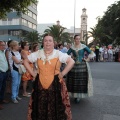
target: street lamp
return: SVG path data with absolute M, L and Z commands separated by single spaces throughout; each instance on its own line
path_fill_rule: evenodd
M 74 0 L 74 37 L 75 35 L 75 21 L 76 9 L 76 0 Z

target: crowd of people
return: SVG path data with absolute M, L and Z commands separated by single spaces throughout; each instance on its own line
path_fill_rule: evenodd
M 119 57 L 118 53 L 120 52 L 120 48 L 118 47 L 106 46 L 102 46 L 100 47 L 98 43 L 95 47 L 95 45 L 92 45 L 90 49 L 94 52 L 96 56 L 89 61 L 103 62 L 118 62 L 118 55 Z
M 23 62 L 23 61 L 27 56 L 28 55 L 32 53 L 30 52 L 34 52 L 38 50 L 39 49 L 39 45 L 38 43 L 34 43 L 30 51 L 30 46 L 28 42 L 27 41 L 21 42 L 21 46 L 17 41 L 13 40 L 11 40 L 7 42 L 7 46 L 6 43 L 4 41 L 0 41 L 0 109 L 3 109 L 3 105 L 2 107 L 1 103 L 8 103 L 9 101 L 4 99 L 5 89 L 7 93 L 11 93 L 11 99 L 13 103 L 17 103 L 23 98 L 19 97 L 19 89 L 21 82 L 22 84 L 23 90 L 23 94 L 21 94 L 25 97 L 30 97 L 30 94 L 32 93 L 28 93 L 26 90 L 27 88 L 27 84 L 29 80 L 33 80 L 32 76 L 27 71 L 23 74 L 21 75 L 19 72 L 19 65 L 24 63 Z M 31 67 L 31 69 L 34 69 L 35 71 L 35 65 L 30 63 Z M 22 83 L 21 81 L 22 79 Z
M 22 97 L 30 97 L 30 100 L 28 108 L 28 113 L 27 120 L 72 120 L 72 117 L 69 97 L 72 97 L 75 103 L 78 104 L 82 98 L 89 97 L 93 95 L 93 89 L 92 78 L 89 63 L 86 61 L 95 61 L 97 62 L 102 60 L 107 61 L 113 61 L 111 54 L 114 54 L 112 50 L 105 47 L 93 46 L 90 49 L 85 45 L 80 42 L 80 36 L 75 34 L 74 39 L 74 44 L 66 43 L 62 44 L 62 43 L 57 44 L 54 40 L 53 36 L 49 34 L 45 34 L 43 38 L 43 43 L 41 46 L 37 43 L 30 44 L 27 40 L 20 43 L 14 40 L 7 41 L 7 48 L 5 42 L 0 41 L 0 110 L 4 109 L 1 103 L 5 103 L 9 102 L 5 100 L 5 90 L 11 93 L 11 99 L 14 104 L 18 104 L 21 99 L 22 99 L 19 95 L 19 90 L 21 83 L 23 88 L 22 93 Z M 27 90 L 28 81 L 32 81 L 33 85 L 33 90 L 29 93 Z M 22 75 L 19 71 L 20 64 L 24 66 L 26 70 Z M 108 54 L 108 59 L 106 56 L 106 51 Z

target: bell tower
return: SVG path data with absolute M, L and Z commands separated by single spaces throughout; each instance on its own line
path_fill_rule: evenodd
M 87 34 L 87 19 L 88 17 L 86 13 L 86 9 L 84 8 L 82 9 L 81 22 L 81 40 L 84 41 L 85 41 L 86 37 L 85 35 Z

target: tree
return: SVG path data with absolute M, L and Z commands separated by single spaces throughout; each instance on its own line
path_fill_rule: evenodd
M 91 28 L 90 27 L 91 31 L 88 31 L 89 36 L 87 38 L 93 37 L 93 40 L 95 44 L 99 43 L 100 41 L 99 42 L 100 30 L 98 29 L 96 29 L 96 26 L 95 28 Z
M 104 14 L 102 18 L 99 18 L 98 22 L 94 30 L 94 31 L 99 33 L 100 34 L 96 34 L 96 36 L 100 41 L 100 43 L 107 45 L 111 44 L 115 44 L 120 45 L 120 31 L 119 33 L 120 29 L 120 1 L 116 1 L 116 2 L 109 6 L 107 10 Z
M 31 31 L 33 32 L 28 32 L 25 37 L 24 40 L 26 40 L 31 43 L 37 42 L 41 43 L 42 41 L 42 36 L 40 36 L 40 34 L 36 31 Z
M 43 32 L 46 33 L 51 34 L 54 38 L 55 41 L 59 43 L 60 42 L 64 43 L 65 42 L 70 42 L 71 41 L 70 36 L 71 35 L 67 32 L 64 32 L 64 31 L 66 28 L 59 25 L 54 25 L 50 27 Z
M 27 7 L 32 4 L 32 3 L 37 4 L 37 0 L 0 0 L 0 19 L 5 18 L 8 11 L 9 12 L 13 10 L 13 9 L 17 11 L 19 15 L 21 12 L 24 13 L 27 11 Z

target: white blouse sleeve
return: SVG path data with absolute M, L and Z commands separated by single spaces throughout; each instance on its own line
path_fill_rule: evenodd
M 29 61 L 32 63 L 36 62 L 37 61 L 37 57 L 38 59 L 40 55 L 39 53 L 39 49 L 37 52 L 31 53 L 31 54 L 27 56 Z
M 72 56 L 70 56 L 66 53 L 62 53 L 61 51 L 58 52 L 59 56 L 59 59 L 61 63 L 66 63 L 67 59 L 70 57 Z

